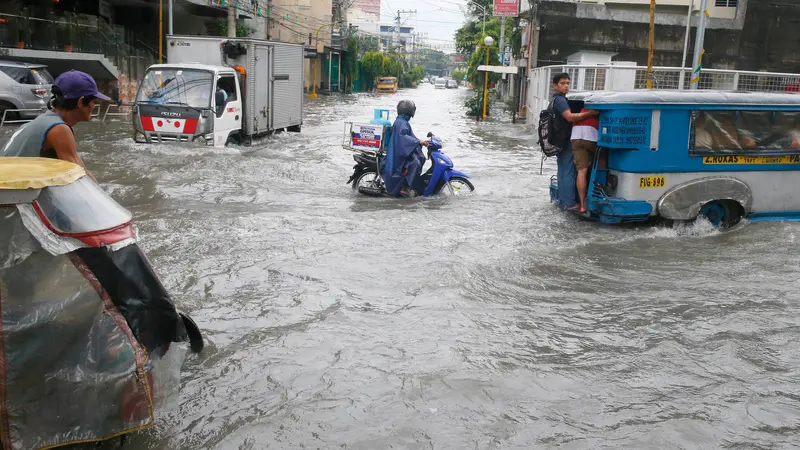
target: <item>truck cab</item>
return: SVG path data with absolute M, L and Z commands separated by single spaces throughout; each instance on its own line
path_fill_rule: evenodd
M 167 60 L 171 63 L 153 65 L 147 71 L 140 86 L 133 112 L 134 141 L 142 143 L 163 142 L 191 142 L 220 147 L 230 144 L 252 144 L 254 139 L 279 131 L 300 132 L 303 121 L 304 50 L 302 45 L 246 38 L 238 39 L 207 36 L 167 36 Z
M 160 64 L 151 66 L 146 73 L 138 91 L 133 113 L 134 141 L 147 143 L 176 141 L 185 142 L 201 142 L 209 145 L 220 146 L 240 142 L 242 125 L 242 102 L 240 73 L 229 67 L 194 64 Z

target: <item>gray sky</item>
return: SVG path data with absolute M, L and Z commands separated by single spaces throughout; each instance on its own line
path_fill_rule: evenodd
M 398 10 L 416 10 L 418 14 L 401 14 L 401 22 L 405 25 L 415 27 L 418 33 L 427 33 L 427 43 L 431 45 L 439 45 L 448 46 L 441 51 L 450 52 L 455 50 L 453 44 L 455 31 L 462 26 L 466 19 L 462 12 L 467 10 L 463 7 L 468 4 L 468 0 L 381 0 L 381 23 L 393 23 Z

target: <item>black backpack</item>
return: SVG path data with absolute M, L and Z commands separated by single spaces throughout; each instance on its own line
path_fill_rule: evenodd
M 539 138 L 539 144 L 542 151 L 546 157 L 550 157 L 557 156 L 566 146 L 568 142 L 569 136 L 567 136 L 568 129 L 562 129 L 557 126 L 557 117 L 553 108 L 553 101 L 552 99 L 547 109 L 540 111 L 538 132 Z

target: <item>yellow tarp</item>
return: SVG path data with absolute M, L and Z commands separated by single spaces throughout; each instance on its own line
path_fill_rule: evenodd
M 10 190 L 37 189 L 52 186 L 62 186 L 73 182 L 86 175 L 85 171 L 82 167 L 70 162 L 56 159 L 46 158 L 20 157 L 0 157 L 0 189 Z

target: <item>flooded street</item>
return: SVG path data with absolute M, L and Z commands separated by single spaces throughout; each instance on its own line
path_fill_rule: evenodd
M 557 211 L 549 202 L 548 183 L 556 168 L 553 157 L 539 175 L 540 154 L 533 146 L 532 130 L 502 117 L 483 124 L 463 116 L 467 89 L 437 90 L 428 84 L 390 96 L 321 97 L 306 106 L 303 133 L 275 135 L 252 147 L 216 148 L 133 144 L 129 122 L 77 126 L 79 151 L 103 187 L 135 216 L 145 251 L 178 305 L 191 314 L 205 334 L 208 346 L 200 356 L 189 356 L 184 366 L 180 406 L 152 429 L 131 437 L 127 449 L 494 449 L 567 448 L 791 448 L 800 435 L 800 259 L 797 255 L 800 223 L 746 223 L 723 233 L 704 222 L 683 226 L 612 227 L 581 221 Z M 345 121 L 369 121 L 376 106 L 391 108 L 403 97 L 415 100 L 418 110 L 411 123 L 418 137 L 433 130 L 458 169 L 470 175 L 477 191 L 470 197 L 399 200 L 360 196 L 346 184 L 355 162 L 341 147 Z

